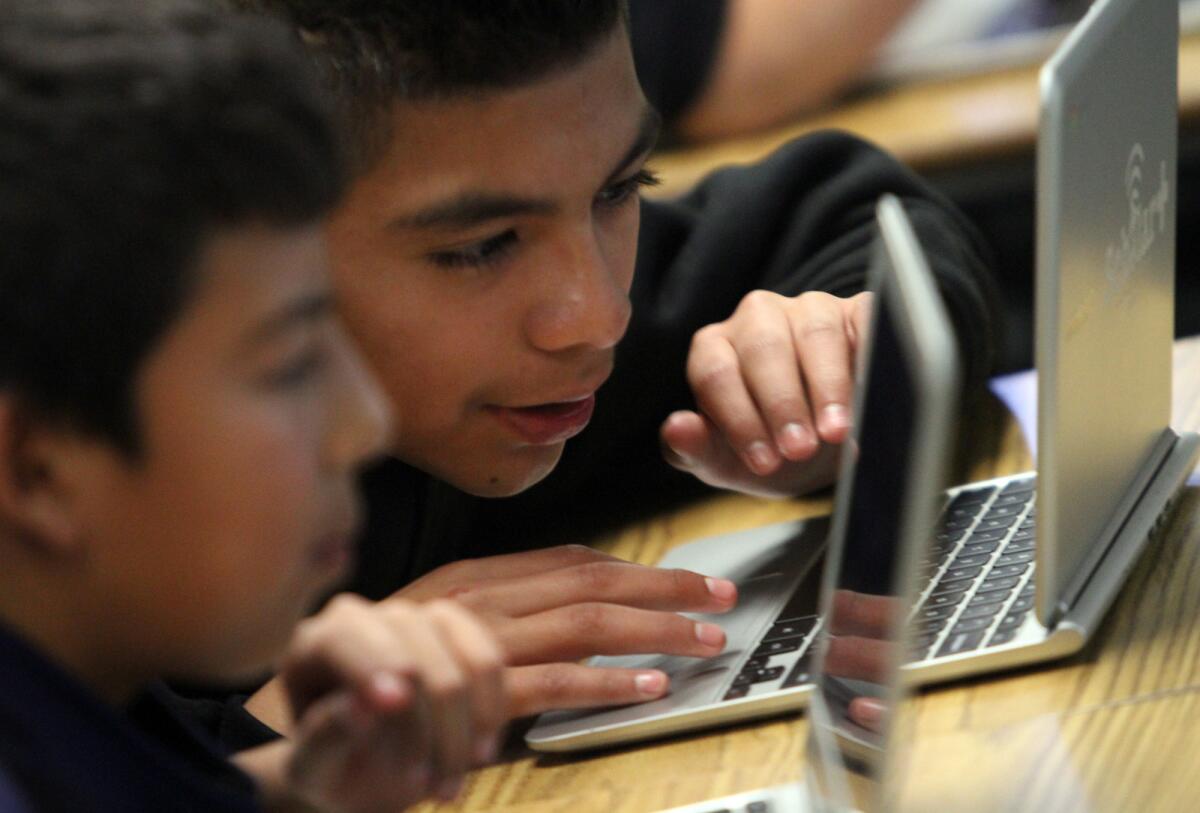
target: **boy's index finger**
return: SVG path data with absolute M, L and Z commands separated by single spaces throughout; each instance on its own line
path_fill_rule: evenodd
M 737 588 L 731 582 L 684 570 L 659 568 L 618 561 L 598 561 L 529 577 L 494 581 L 485 586 L 457 594 L 456 599 L 472 609 L 485 614 L 517 618 L 556 608 L 585 603 L 599 602 L 651 610 L 721 612 L 731 609 L 736 602 Z
M 806 389 L 812 402 L 811 407 L 821 439 L 827 443 L 841 443 L 850 425 L 850 405 L 853 399 L 853 375 L 852 366 L 853 352 L 841 301 L 830 297 L 810 300 L 794 312 L 792 324 L 798 357 Z
M 301 624 L 284 659 L 280 674 L 296 717 L 301 716 L 308 707 L 324 696 L 336 691 L 350 690 L 368 710 L 394 710 L 412 699 L 412 689 L 405 679 L 412 671 L 411 658 L 381 620 L 377 607 L 355 597 L 340 597 L 333 600 L 321 614 Z

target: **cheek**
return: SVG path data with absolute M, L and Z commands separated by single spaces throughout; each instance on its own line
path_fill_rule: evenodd
M 598 235 L 602 245 L 602 250 L 618 284 L 628 293 L 631 286 L 636 262 L 637 245 L 640 222 L 640 207 L 635 200 L 631 205 L 626 206 L 611 215 L 608 219 L 599 221 Z
M 213 550 L 212 566 L 230 571 L 229 578 L 236 579 L 238 568 L 256 572 L 266 569 L 289 568 L 288 557 L 296 557 L 296 549 L 304 544 L 305 528 L 317 507 L 320 449 L 319 415 L 309 406 L 291 407 L 233 406 L 229 408 L 223 419 L 211 413 L 208 425 L 198 425 L 190 454 L 180 454 L 181 464 L 169 479 L 170 493 L 162 496 L 161 504 L 176 507 L 177 518 L 203 538 L 194 541 L 198 557 L 201 550 Z

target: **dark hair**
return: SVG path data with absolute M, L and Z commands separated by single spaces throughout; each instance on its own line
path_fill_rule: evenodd
M 226 0 L 241 9 L 277 14 L 297 29 L 321 71 L 341 113 L 343 135 L 359 170 L 367 168 L 391 136 L 387 115 L 395 102 L 449 98 L 476 92 L 510 88 L 533 81 L 562 66 L 578 63 L 619 24 L 628 27 L 627 0 Z
M 110 441 L 132 456 L 140 450 L 133 394 L 140 363 L 179 314 L 192 288 L 194 269 L 206 241 L 220 228 L 252 223 L 289 227 L 313 222 L 335 204 L 344 183 L 338 145 L 320 87 L 292 32 L 274 22 L 234 14 L 196 0 L 0 0 L 0 390 L 13 391 L 35 416 Z

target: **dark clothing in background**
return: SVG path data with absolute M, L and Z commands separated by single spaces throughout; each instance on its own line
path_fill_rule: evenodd
M 182 702 L 161 686 L 153 686 L 137 698 L 124 715 L 102 702 L 85 687 L 14 634 L 0 628 L 0 802 L 16 798 L 16 808 L 3 807 L 4 813 L 25 809 L 39 813 L 165 813 L 249 813 L 260 810 L 253 782 L 230 763 L 226 752 L 190 722 L 176 715 Z
M 726 0 L 630 0 L 630 21 L 632 49 L 638 76 L 647 98 L 670 125 L 695 101 L 708 79 L 717 55 L 726 14 Z
M 884 153 L 844 133 L 826 132 L 799 139 L 757 166 L 721 170 L 679 202 L 644 202 L 628 333 L 618 347 L 614 374 L 600 391 L 590 427 L 568 443 L 560 464 L 546 480 L 517 497 L 491 500 L 470 496 L 396 460 L 385 461 L 363 475 L 368 520 L 351 589 L 373 599 L 383 598 L 423 574 L 452 561 L 577 541 L 713 491 L 662 461 L 658 438 L 659 425 L 672 410 L 694 407 L 684 368 L 693 333 L 703 326 L 727 318 L 745 294 L 760 287 L 788 295 L 815 290 L 846 297 L 864 290 L 875 230 L 875 205 L 884 192 L 900 196 L 925 249 L 959 337 L 966 387 L 980 390 L 990 369 L 995 324 L 991 308 L 995 299 L 981 244 L 971 226 L 923 182 Z M 237 749 L 263 743 L 262 728 L 234 703 L 207 705 L 207 726 Z

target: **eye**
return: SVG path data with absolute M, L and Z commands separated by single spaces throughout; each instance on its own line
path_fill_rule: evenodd
M 267 374 L 264 381 L 270 388 L 283 390 L 300 388 L 314 380 L 324 367 L 326 360 L 326 354 L 323 347 L 317 347 L 303 353 L 299 354 L 287 363 Z
M 602 189 L 596 199 L 598 205 L 615 208 L 633 199 L 641 188 L 658 185 L 660 181 L 657 175 L 650 170 L 643 168 L 633 175 L 623 180 L 614 183 Z
M 470 267 L 480 267 L 499 261 L 516 244 L 518 237 L 515 230 L 510 229 L 500 234 L 457 248 L 433 252 L 429 255 L 432 262 L 436 265 L 447 268 Z

